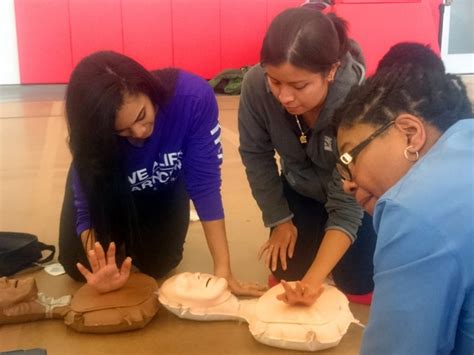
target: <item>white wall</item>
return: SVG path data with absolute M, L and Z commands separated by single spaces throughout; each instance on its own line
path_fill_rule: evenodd
M 18 55 L 17 43 L 16 26 L 14 6 L 14 0 L 0 0 L 0 85 L 5 84 L 20 84 L 20 77 Z
M 444 7 L 441 47 L 441 55 L 448 73 L 459 74 L 474 74 L 474 33 L 474 25 L 472 21 L 472 17 L 474 13 L 474 5 L 473 0 L 454 0 L 452 5 Z

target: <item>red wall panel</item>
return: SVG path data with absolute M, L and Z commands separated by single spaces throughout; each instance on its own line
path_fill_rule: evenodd
M 69 13 L 67 3 L 63 0 L 50 0 L 46 2 L 42 0 L 15 0 L 15 8 L 20 74 L 21 82 L 25 84 L 40 83 L 62 83 L 67 82 L 72 68 L 71 47 L 69 25 Z
M 369 75 L 374 72 L 379 61 L 392 45 L 402 41 L 419 42 L 425 44 L 429 44 L 435 51 L 439 52 L 439 47 L 437 41 L 437 31 L 434 25 L 432 14 L 428 0 L 424 0 L 420 3 L 360 4 L 337 4 L 335 8 L 337 14 L 345 19 L 349 22 L 349 32 L 351 37 L 358 41 L 361 46 L 367 62 L 367 72 Z
M 45 83 L 66 82 L 74 65 L 86 55 L 98 50 L 108 49 L 124 53 L 136 59 L 150 69 L 172 65 L 192 71 L 206 78 L 210 78 L 223 69 L 250 65 L 258 62 L 261 45 L 266 28 L 274 17 L 286 8 L 299 6 L 304 0 L 242 0 L 238 1 L 218 0 L 93 0 L 15 0 L 21 83 Z M 435 51 L 439 51 L 438 40 L 439 13 L 438 6 L 442 0 L 337 0 L 333 9 L 349 23 L 350 35 L 360 43 L 366 56 L 369 74 L 374 71 L 379 60 L 393 44 L 402 41 L 416 41 L 430 45 Z
M 252 65 L 258 62 L 261 45 L 267 26 L 266 20 L 267 16 L 267 0 L 253 0 L 227 1 L 223 0 L 221 4 L 221 65 L 222 69 L 233 68 L 238 68 L 244 65 Z
M 295 7 L 297 7 L 303 3 L 304 3 L 304 0 L 267 0 L 267 26 L 270 24 L 274 17 L 284 10 L 288 8 Z
M 148 70 L 166 67 L 173 66 L 172 24 L 171 9 L 171 0 L 122 0 L 123 41 L 123 46 L 124 54 L 133 58 L 145 66 Z
M 122 53 L 123 49 L 121 9 L 121 5 L 120 1 L 114 0 L 86 1 L 82 0 L 69 0 L 72 52 L 73 65 L 75 66 L 83 57 L 99 50 L 111 50 Z
M 421 2 L 421 0 L 339 0 L 335 2 L 338 4 L 347 3 L 357 4 L 364 3 L 380 4 L 389 3 L 412 3 Z
M 432 13 L 434 26 L 437 32 L 439 32 L 440 18 L 440 6 L 443 2 L 443 0 L 426 0 L 429 4 Z
M 220 11 L 219 0 L 202 0 L 198 1 L 182 0 L 172 0 L 172 7 L 173 31 L 174 66 L 191 71 L 206 78 L 210 78 L 220 71 L 221 66 L 220 61 Z

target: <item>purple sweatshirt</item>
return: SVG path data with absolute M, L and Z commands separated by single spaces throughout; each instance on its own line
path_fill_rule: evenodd
M 128 178 L 132 193 L 136 191 L 151 190 L 158 191 L 176 182 L 179 177 L 184 176 L 187 190 L 195 206 L 201 220 L 206 221 L 222 219 L 224 215 L 220 191 L 221 185 L 221 173 L 220 168 L 223 157 L 220 139 L 220 128 L 218 122 L 218 111 L 216 99 L 212 89 L 207 82 L 195 75 L 180 70 L 178 77 L 174 94 L 165 106 L 159 109 L 157 114 L 153 132 L 142 147 L 133 146 L 125 139 L 119 141 L 124 149 Z M 87 202 L 76 171 L 73 169 L 72 179 L 76 212 L 76 230 L 79 236 L 84 230 L 91 228 L 91 224 Z

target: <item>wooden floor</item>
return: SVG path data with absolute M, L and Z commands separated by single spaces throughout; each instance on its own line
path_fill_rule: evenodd
M 66 172 L 71 160 L 67 145 L 67 133 L 63 112 L 64 86 L 26 86 L 22 87 L 0 87 L 0 230 L 28 232 L 38 235 L 41 241 L 57 245 L 60 207 L 62 202 Z M 94 335 L 80 334 L 70 330 L 58 319 L 17 325 L 0 326 L 0 351 L 19 349 L 44 348 L 51 354 L 272 354 L 296 353 L 266 346 L 256 342 L 251 336 L 245 323 L 227 321 L 203 323 L 178 319 L 161 308 L 156 318 L 143 330 L 112 335 Z M 223 196 L 226 213 L 226 222 L 234 272 L 239 279 L 266 283 L 268 272 L 256 257 L 257 251 L 269 234 L 262 224 L 260 212 L 250 193 L 238 151 L 237 112 L 238 97 L 218 97 L 224 154 L 223 175 Z M 212 272 L 212 264 L 200 224 L 192 222 L 186 241 L 184 259 L 176 271 L 189 271 Z M 56 297 L 74 292 L 80 285 L 64 275 L 56 277 L 49 276 L 43 270 L 34 272 L 40 291 L 48 295 Z M 338 347 L 319 353 L 324 354 L 358 354 L 363 329 L 352 324 L 348 332 Z M 354 314 L 362 322 L 366 324 L 369 306 L 351 305 Z

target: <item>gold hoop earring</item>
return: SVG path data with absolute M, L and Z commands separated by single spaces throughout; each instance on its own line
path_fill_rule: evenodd
M 409 161 L 412 162 L 416 162 L 419 158 L 419 154 L 418 150 L 413 152 L 409 150 L 413 148 L 414 147 L 410 145 L 405 148 L 403 153 L 405 158 Z M 411 154 L 411 158 L 410 156 L 409 154 Z

